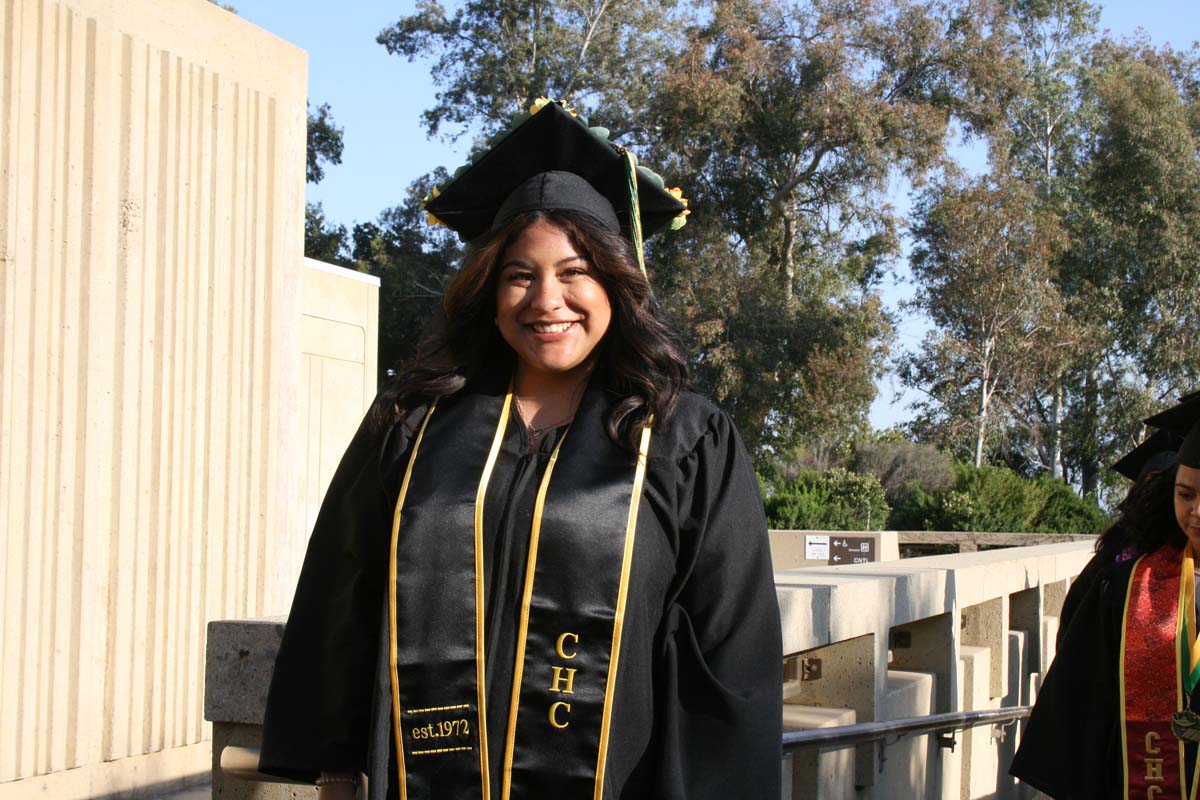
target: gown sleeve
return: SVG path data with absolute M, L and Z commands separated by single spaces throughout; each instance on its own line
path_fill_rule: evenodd
M 287 778 L 312 781 L 321 771 L 356 772 L 365 771 L 372 695 L 372 677 L 376 666 L 392 515 L 391 483 L 400 452 L 406 450 L 411 427 L 399 423 L 379 430 L 367 417 L 346 450 L 327 491 L 311 536 L 277 658 L 267 700 L 260 760 L 260 771 Z
M 1093 559 L 1072 585 L 1064 609 L 1055 660 L 1047 672 L 1009 772 L 1022 781 L 1056 799 L 1121 797 L 1122 761 L 1119 722 L 1119 684 L 1120 634 L 1125 592 L 1133 562 L 1118 564 L 1100 563 L 1099 557 Z
M 678 592 L 666 608 L 661 654 L 667 700 L 664 713 L 659 798 L 764 798 L 781 796 L 782 652 L 780 621 L 763 508 L 754 472 L 734 427 L 726 414 L 715 412 L 697 446 L 677 462 L 680 553 Z

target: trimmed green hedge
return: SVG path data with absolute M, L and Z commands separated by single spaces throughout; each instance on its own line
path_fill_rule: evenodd
M 948 489 L 931 491 L 914 485 L 898 499 L 896 507 L 889 506 L 883 485 L 875 475 L 858 473 L 839 468 L 824 471 L 803 470 L 791 481 L 761 479 L 768 524 L 775 529 L 859 530 L 930 530 L 988 532 L 1099 533 L 1108 521 L 1092 497 L 1080 498 L 1067 484 L 1049 477 L 1025 478 L 1003 467 L 954 466 L 954 482 Z
M 987 532 L 1099 533 L 1108 522 L 1093 498 L 1081 498 L 1064 482 L 1045 476 L 1030 480 L 1002 467 L 957 465 L 954 485 L 949 491 L 932 493 L 917 489 L 894 508 L 888 526 L 898 530 L 933 530 Z
M 850 530 L 883 530 L 890 512 L 882 486 L 876 476 L 851 472 L 839 467 L 825 471 L 803 470 L 794 480 L 777 485 L 764 502 L 769 526 L 778 529 Z

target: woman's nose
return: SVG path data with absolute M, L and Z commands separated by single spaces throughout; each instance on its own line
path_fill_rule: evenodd
M 552 310 L 563 306 L 563 293 L 561 284 L 555 276 L 537 281 L 534 285 L 534 295 L 530 304 L 535 308 L 541 310 Z

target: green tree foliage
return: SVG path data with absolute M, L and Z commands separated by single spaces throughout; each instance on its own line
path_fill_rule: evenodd
M 1055 279 L 1055 261 L 1065 242 L 1056 216 L 1042 212 L 1028 186 L 1019 181 L 987 179 L 950 182 L 931 189 L 918 205 L 917 242 L 910 262 L 915 277 L 924 289 L 910 305 L 928 314 L 934 325 L 919 351 L 900 360 L 900 376 L 907 385 L 927 393 L 915 426 L 938 435 L 938 443 L 979 466 L 983 465 L 990 427 L 998 427 L 1013 411 L 1013 401 L 1048 377 L 1057 375 L 1066 356 L 1065 313 Z
M 878 479 L 873 475 L 850 472 L 840 467 L 825 471 L 804 470 L 795 479 L 776 486 L 764 502 L 769 527 L 776 529 L 842 530 L 882 530 L 890 511 L 883 488 Z
M 343 266 L 351 266 L 346 249 L 348 238 L 346 226 L 334 223 L 326 218 L 322 204 L 308 202 L 305 211 L 305 243 L 304 250 L 305 256 L 331 264 Z
M 1068 386 L 1069 413 L 1064 421 L 1064 456 L 1070 478 L 1072 467 L 1083 492 L 1122 493 L 1125 483 L 1101 469 L 1137 443 L 1144 432 L 1139 419 L 1195 386 L 1200 375 L 1200 357 L 1185 331 L 1195 330 L 1200 271 L 1194 255 L 1200 245 L 1200 205 L 1197 201 L 1200 141 L 1196 117 L 1198 69 L 1196 49 L 1187 54 L 1153 48 L 1142 42 L 1119 44 L 1104 39 L 1091 49 L 1081 90 L 1089 110 L 1086 148 L 1078 162 L 1065 218 L 1071 244 L 1063 261 L 1064 288 L 1073 297 L 1072 316 L 1085 334 Z
M 307 117 L 306 182 L 316 184 L 323 180 L 327 164 L 340 165 L 343 151 L 343 130 L 335 125 L 329 104 L 323 104 L 314 111 L 308 104 Z M 306 256 L 333 264 L 348 266 L 348 240 L 346 227 L 328 220 L 321 204 L 308 202 L 305 209 L 305 235 L 304 252 Z
M 1063 245 L 1039 268 L 1057 291 L 1055 348 L 1043 350 L 1042 377 L 1009 388 L 990 421 L 985 458 L 1031 474 L 1060 475 L 1087 494 L 1101 491 L 1111 479 L 1102 468 L 1141 438 L 1140 416 L 1194 386 L 1200 371 L 1183 331 L 1192 330 L 1197 290 L 1196 180 L 1198 143 L 1196 119 L 1197 53 L 1155 49 L 1143 41 L 1120 44 L 1096 36 L 1097 7 L 1082 0 L 1008 0 L 989 25 L 999 57 L 970 76 L 977 105 L 974 129 L 987 137 L 992 171 L 987 180 L 997 185 L 1025 184 L 1030 216 L 1041 217 L 1060 231 Z M 963 432 L 978 424 L 979 403 L 957 403 L 932 395 L 913 428 L 924 440 L 953 448 L 960 457 L 970 457 Z M 937 379 L 937 369 L 910 373 L 920 383 Z
M 1111 47 L 1102 52 L 1096 89 L 1101 121 L 1094 144 L 1094 154 L 1087 182 L 1089 243 L 1093 250 L 1091 278 L 1109 287 L 1123 313 L 1112 320 L 1115 342 L 1126 363 L 1156 397 L 1169 397 L 1193 386 L 1200 377 L 1200 352 L 1191 333 L 1200 327 L 1200 158 L 1200 53 L 1183 54 L 1132 47 Z
M 381 278 L 379 363 L 382 380 L 387 372 L 412 358 L 435 316 L 446 283 L 456 268 L 461 252 L 457 240 L 444 229 L 427 226 L 421 199 L 427 187 L 446 177 L 442 172 L 419 178 L 410 186 L 404 203 L 381 213 L 375 222 L 362 223 L 354 226 L 352 257 L 355 269 Z
M 731 407 L 751 446 L 761 454 L 786 452 L 801 444 L 815 451 L 816 462 L 862 429 L 892 331 L 876 288 L 899 252 L 898 219 L 885 198 L 889 179 L 901 172 L 916 181 L 942 162 L 948 122 L 957 105 L 958 87 L 984 40 L 942 6 L 886 2 L 846 3 L 823 0 L 799 4 L 762 0 L 739 0 L 709 4 L 709 22 L 690 31 L 687 48 L 667 69 L 654 106 L 661 130 L 660 151 L 673 155 L 672 168 L 686 182 L 694 213 L 678 247 L 663 254 L 657 279 L 686 328 L 700 386 Z
M 1070 215 L 1085 163 L 1092 104 L 1086 88 L 1090 72 L 1086 56 L 1095 39 L 1099 9 L 1084 0 L 1010 0 L 1000 29 L 1011 41 L 1008 79 L 1001 81 L 1000 124 L 990 128 L 992 161 L 996 172 L 1027 184 L 1038 213 L 1064 224 Z M 1064 428 L 1071 393 L 1080 378 L 1094 370 L 1098 331 L 1072 272 L 1077 264 L 1062 252 L 1053 261 L 1053 281 L 1072 324 L 1059 326 L 1059 358 L 1047 366 L 1046 379 L 1025 386 L 1010 399 L 1015 411 L 1010 420 L 1017 430 L 1015 438 L 1023 460 L 1060 478 L 1064 473 Z
M 390 52 L 410 59 L 427 58 L 431 63 L 431 76 L 438 87 L 437 104 L 423 113 L 425 126 L 433 136 L 452 126 L 451 139 L 479 125 L 486 134 L 541 95 L 564 101 L 592 113 L 618 136 L 637 129 L 662 64 L 670 60 L 683 25 L 673 0 L 634 2 L 623 0 L 474 0 L 458 5 L 451 15 L 437 0 L 417 0 L 416 13 L 403 17 L 376 38 Z
M 343 151 L 343 129 L 336 126 L 330 106 L 323 103 L 314 111 L 309 104 L 307 114 L 306 181 L 310 183 L 319 183 L 324 177 L 325 164 L 337 165 L 341 163 Z

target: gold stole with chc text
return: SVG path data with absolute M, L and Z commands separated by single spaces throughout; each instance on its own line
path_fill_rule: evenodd
M 590 388 L 550 458 L 536 495 L 521 602 L 509 716 L 503 753 L 488 753 L 483 544 L 486 516 L 497 512 L 485 507 L 487 489 L 511 413 L 512 389 L 464 393 L 431 405 L 414 440 L 394 513 L 389 586 L 389 627 L 392 721 L 401 800 L 449 797 L 491 799 L 492 774 L 498 770 L 502 799 L 535 796 L 602 798 L 614 690 L 638 510 L 650 437 L 650 426 L 644 427 L 637 455 L 618 448 L 605 432 L 603 390 Z
M 1177 738 L 1172 728 L 1172 717 L 1187 708 L 1189 689 L 1185 679 L 1192 671 L 1196 623 L 1194 571 L 1190 547 L 1182 548 L 1166 545 L 1138 559 L 1133 569 L 1127 591 L 1121 637 L 1120 692 L 1125 793 L 1127 800 L 1195 800 L 1197 782 L 1194 773 L 1189 796 L 1186 774 L 1185 742 Z

